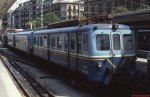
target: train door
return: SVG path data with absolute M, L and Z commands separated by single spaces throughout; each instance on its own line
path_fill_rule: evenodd
M 32 54 L 33 54 L 33 32 L 29 33 L 31 34 L 28 34 L 27 38 L 28 42 L 27 41 L 28 45 L 27 43 L 28 47 L 28 52 Z
M 119 65 L 121 61 L 121 58 L 119 57 L 122 57 L 122 52 L 123 48 L 122 44 L 123 40 L 122 42 L 122 36 L 120 32 L 111 32 L 111 52 L 110 56 L 112 57 L 112 62 L 116 64 L 117 65 Z
M 76 49 L 77 45 L 77 40 L 76 42 L 77 38 L 76 40 L 77 36 L 76 38 L 76 33 L 71 33 L 69 36 L 69 61 L 70 69 L 76 71 L 77 69 L 77 47 Z
M 112 32 L 111 36 L 112 46 L 112 55 L 118 57 L 116 56 L 120 56 L 121 55 L 122 45 L 121 44 L 122 40 L 120 32 Z
M 69 34 L 65 34 L 64 39 L 64 49 L 66 53 L 65 54 L 65 58 L 64 56 L 65 63 L 67 68 L 70 68 L 70 64 L 69 59 L 70 61 L 69 56 Z

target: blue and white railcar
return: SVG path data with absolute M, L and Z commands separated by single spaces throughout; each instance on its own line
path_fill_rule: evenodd
M 131 29 L 127 26 L 123 25 L 114 26 L 110 24 L 89 24 L 91 25 L 77 26 L 73 27 L 69 27 L 50 29 L 31 31 L 27 31 L 12 34 L 15 40 L 14 43 L 16 48 L 29 53 L 35 55 L 44 59 L 55 63 L 75 72 L 77 72 L 77 74 L 83 74 L 88 80 L 96 82 L 100 82 L 105 84 L 109 84 L 114 76 L 115 75 L 123 71 L 122 67 L 130 76 L 132 75 L 135 68 L 135 57 L 134 34 Z M 20 41 L 24 41 L 24 43 L 22 42 Z M 123 76 L 122 74 L 121 77 Z
M 118 72 L 121 67 L 125 67 L 125 68 L 130 70 L 128 70 L 129 74 L 133 69 L 134 71 L 135 59 L 134 37 L 133 33 L 128 26 L 121 25 L 120 24 L 118 29 L 113 29 L 113 26 L 109 24 L 93 24 L 89 25 L 86 25 L 82 27 L 72 27 L 55 29 L 43 30 L 35 31 L 33 35 L 34 43 L 34 50 L 33 50 L 35 55 L 45 59 L 56 63 L 63 66 L 64 67 L 74 71 L 79 72 L 85 75 L 88 79 L 88 80 L 93 81 L 101 82 L 107 84 L 111 81 L 111 79 L 112 75 L 116 72 Z
M 32 38 L 33 36 L 32 35 L 33 31 L 20 31 L 22 32 L 14 33 L 10 33 L 7 35 L 8 39 L 8 46 L 10 46 L 20 50 L 29 53 L 27 52 L 31 53 L 32 41 L 33 39 Z
M 14 47 L 15 41 L 13 41 L 15 37 L 15 34 L 13 33 L 7 33 L 7 37 L 8 43 L 7 45 L 11 47 Z

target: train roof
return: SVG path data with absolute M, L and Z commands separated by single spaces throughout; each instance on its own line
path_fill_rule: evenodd
M 10 35 L 15 35 L 13 34 L 18 35 L 23 35 L 32 34 L 30 33 L 34 32 L 34 34 L 47 33 L 71 33 L 77 31 L 83 31 L 83 32 L 92 30 L 96 29 L 94 30 L 103 30 L 112 29 L 113 25 L 111 24 L 89 24 L 91 25 L 77 26 L 69 27 L 61 28 L 49 29 L 37 30 L 27 31 L 23 31 L 15 33 L 10 33 Z M 130 27 L 125 25 L 120 24 L 116 24 L 120 27 L 117 29 L 130 30 Z
M 51 29 L 41 30 L 35 31 L 34 34 L 47 33 L 70 33 L 74 32 L 78 30 L 79 31 L 87 31 L 92 30 L 96 28 L 96 30 L 103 30 L 112 29 L 112 24 L 92 24 L 88 25 L 85 25 L 81 27 L 79 26 L 70 27 L 60 28 Z M 120 29 L 126 30 L 130 30 L 130 27 L 125 25 L 119 24 L 118 26 L 120 27 L 117 29 L 122 30 Z
M 112 29 L 113 26 L 118 26 L 118 29 L 121 29 L 130 30 L 130 27 L 126 25 L 118 24 L 113 24 L 109 23 L 111 24 L 92 24 L 83 26 L 84 29 L 92 30 L 94 27 L 97 27 L 97 30 L 103 30 Z
M 31 33 L 35 31 L 20 31 L 22 32 L 12 33 L 7 34 L 9 35 L 26 35 Z
M 34 32 L 35 34 L 42 33 L 60 33 L 67 32 L 65 33 L 77 31 L 79 28 L 77 25 L 76 27 L 72 27 L 62 28 L 48 29 L 44 30 L 39 30 Z
M 150 32 L 150 30 L 148 29 L 146 30 L 138 30 L 138 32 Z

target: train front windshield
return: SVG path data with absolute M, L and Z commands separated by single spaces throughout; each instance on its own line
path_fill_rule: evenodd
M 104 34 L 104 32 L 100 34 L 99 32 L 99 34 L 97 33 L 95 37 L 96 37 L 96 47 L 97 51 L 103 51 L 101 52 L 112 51 L 113 53 L 113 55 L 118 55 L 129 54 L 133 53 L 133 48 L 134 50 L 133 46 L 133 42 L 132 35 L 130 31 L 127 31 L 127 33 L 125 32 L 112 32 Z
M 96 37 L 96 44 L 97 50 L 101 51 L 102 50 L 110 50 L 110 39 L 108 34 L 97 34 Z
M 130 34 L 127 34 L 123 35 L 123 45 L 125 50 L 133 50 L 133 48 L 132 35 Z

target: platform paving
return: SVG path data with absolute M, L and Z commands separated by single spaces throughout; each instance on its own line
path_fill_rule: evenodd
M 147 72 L 147 59 L 145 58 L 137 58 L 136 63 L 136 70 L 138 70 L 144 73 L 145 75 Z
M 4 65 L 0 59 L 0 97 L 23 97 L 19 91 L 14 83 L 13 79 L 12 79 L 10 74 L 7 70 L 7 69 Z

